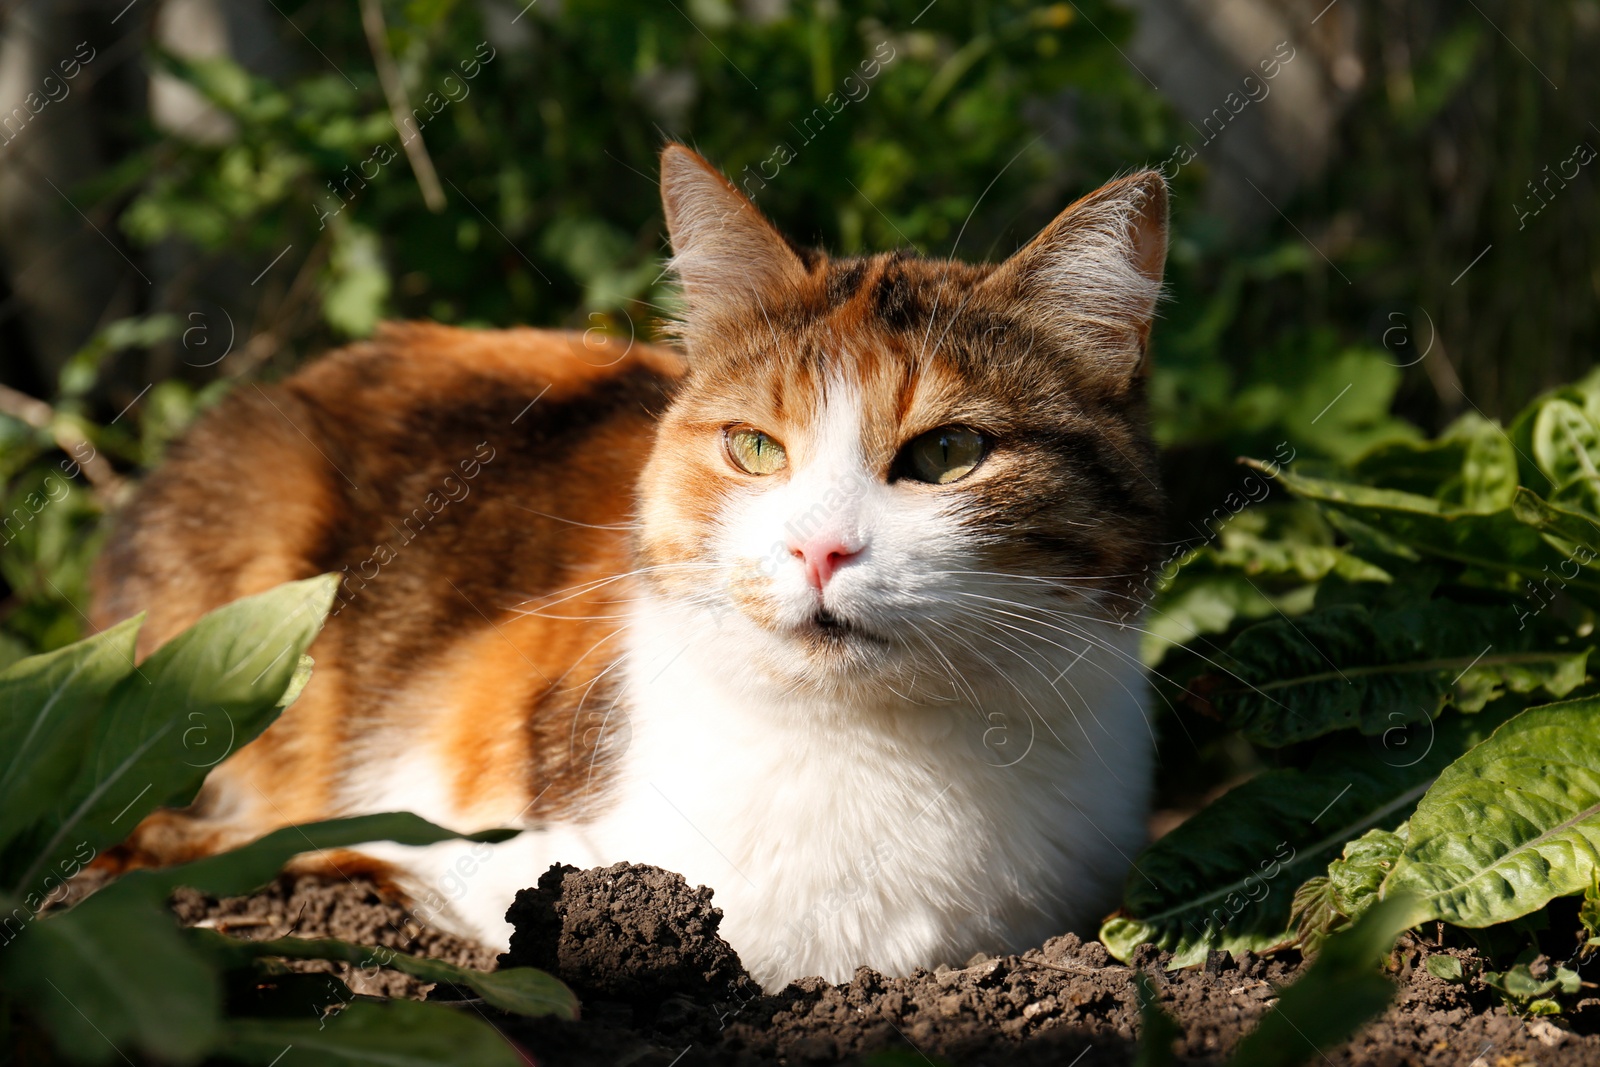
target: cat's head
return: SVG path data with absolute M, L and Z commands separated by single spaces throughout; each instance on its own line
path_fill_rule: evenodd
M 986 666 L 1015 671 L 1019 666 L 1001 646 L 1078 648 L 1092 620 L 1136 620 L 1141 588 L 1161 534 L 1163 500 L 1145 414 L 1146 352 L 1166 251 L 1167 193 L 1161 176 L 1149 171 L 1114 181 L 1069 207 L 1029 244 L 999 266 L 923 259 L 905 252 L 838 260 L 791 244 L 716 170 L 689 149 L 670 144 L 662 154 L 662 196 L 685 307 L 677 327 L 690 370 L 664 420 L 642 483 L 641 556 L 655 589 L 728 637 L 742 668 L 795 687 L 835 690 L 954 669 L 969 681 Z

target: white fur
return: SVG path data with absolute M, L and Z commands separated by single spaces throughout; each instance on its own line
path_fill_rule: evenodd
M 584 867 L 626 860 L 659 865 L 714 889 L 726 936 L 753 975 L 770 989 L 807 974 L 843 981 L 861 964 L 892 974 L 965 959 L 976 951 L 1021 950 L 1071 926 L 1085 928 L 1112 906 L 1130 856 L 1141 844 L 1152 751 L 1135 630 L 1090 620 L 1087 597 L 1066 616 L 1040 583 L 973 573 L 976 538 L 948 509 L 960 492 L 913 491 L 869 475 L 860 454 L 861 399 L 835 381 L 814 437 L 789 444 L 792 473 L 731 504 L 722 520 L 716 560 L 741 575 L 763 574 L 777 618 L 796 625 L 813 615 L 817 595 L 786 548 L 785 526 L 807 515 L 862 549 L 827 585 L 826 604 L 836 615 L 904 642 L 830 670 L 809 660 L 799 643 L 738 611 L 719 588 L 685 602 L 650 596 L 638 604 L 628 626 L 623 696 L 629 737 L 603 812 L 590 821 L 537 827 L 498 847 L 452 843 L 419 850 L 376 844 L 367 851 L 408 864 L 420 885 L 450 902 L 442 918 L 502 946 L 510 933 L 502 917 L 514 894 L 558 861 Z M 377 807 L 409 808 L 446 825 L 458 825 L 425 755 L 391 768 Z

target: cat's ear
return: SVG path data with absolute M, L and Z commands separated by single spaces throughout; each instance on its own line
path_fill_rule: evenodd
M 1100 361 L 1107 371 L 1127 378 L 1142 375 L 1147 368 L 1146 350 L 1161 286 L 1168 235 L 1168 196 L 1165 180 L 1156 171 L 1145 171 L 1111 182 L 1069 206 L 1025 247 L 999 267 L 983 285 L 1002 291 L 1006 300 L 1020 303 L 1032 322 L 1068 347 Z
M 726 178 L 698 154 L 679 144 L 668 144 L 661 155 L 661 193 L 673 255 L 670 265 L 682 283 L 687 306 L 686 316 L 691 324 L 722 316 L 755 311 L 758 304 L 781 302 L 806 275 L 805 265 L 773 225 Z

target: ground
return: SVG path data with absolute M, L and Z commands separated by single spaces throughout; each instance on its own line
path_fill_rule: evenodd
M 963 1067 L 1008 1064 L 1092 1067 L 1132 1063 L 1138 1026 L 1133 967 L 1120 965 L 1098 944 L 1067 934 L 1022 953 L 890 978 L 864 968 L 843 986 L 805 979 L 772 996 L 759 993 L 719 935 L 710 893 L 657 868 L 623 865 L 583 872 L 564 867 L 518 898 L 510 962 L 538 964 L 561 975 L 584 999 L 579 1022 L 515 1019 L 470 1002 L 543 1067 L 633 1064 L 639 1067 L 751 1064 L 820 1065 L 857 1062 L 875 1052 L 902 1050 L 895 1063 L 946 1062 Z M 1426 971 L 1427 944 L 1409 937 L 1394 956 L 1399 995 L 1390 1010 L 1344 1047 L 1313 1059 L 1326 1065 L 1426 1065 L 1430 1067 L 1549 1067 L 1600 1063 L 1599 999 L 1582 1000 L 1567 1020 L 1525 1019 L 1509 1014 L 1493 993 L 1473 982 L 1448 984 Z M 186 892 L 173 899 L 179 918 L 247 937 L 333 936 L 486 968 L 496 966 L 494 951 L 424 926 L 370 882 L 286 878 L 254 896 L 214 900 Z M 1146 948 L 1134 962 L 1155 978 L 1162 1005 L 1183 1025 L 1179 1063 L 1219 1064 L 1302 965 L 1292 950 L 1266 958 L 1215 954 L 1205 968 L 1168 972 L 1162 956 Z M 335 971 L 358 993 L 460 999 L 459 991 L 431 988 L 390 971 L 306 962 L 296 968 Z

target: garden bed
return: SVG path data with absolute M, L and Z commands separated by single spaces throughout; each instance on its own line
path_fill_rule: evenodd
M 1301 968 L 1299 953 L 1212 955 L 1204 967 L 1168 972 L 1165 954 L 1141 947 L 1132 968 L 1115 962 L 1101 944 L 1066 933 L 1018 956 L 985 957 L 893 979 L 864 968 L 842 986 L 807 978 L 772 996 L 759 992 L 718 935 L 710 894 L 655 868 L 621 866 L 547 878 L 519 899 L 514 960 L 558 972 L 584 998 L 580 1021 L 513 1018 L 469 1000 L 462 1009 L 479 1012 L 541 1065 L 835 1064 L 1032 1064 L 1085 1067 L 1133 1062 L 1140 1026 L 1134 978 L 1140 968 L 1153 977 L 1161 1005 L 1184 1030 L 1176 1047 L 1180 1063 L 1219 1064 Z M 1430 973 L 1424 962 L 1434 950 L 1460 957 L 1474 973 L 1471 950 L 1435 949 L 1408 935 L 1394 953 L 1392 969 L 1400 990 L 1393 1006 L 1345 1047 L 1311 1059 L 1319 1063 L 1522 1067 L 1600 1063 L 1600 998 L 1580 998 L 1564 1021 L 1513 1016 L 1474 978 L 1448 983 Z M 423 925 L 369 881 L 286 878 L 255 895 L 217 900 L 182 891 L 173 902 L 182 920 L 246 937 L 336 937 L 488 969 L 496 963 L 492 950 Z M 462 999 L 459 989 L 426 986 L 390 970 L 300 960 L 294 969 L 334 972 L 360 994 Z

